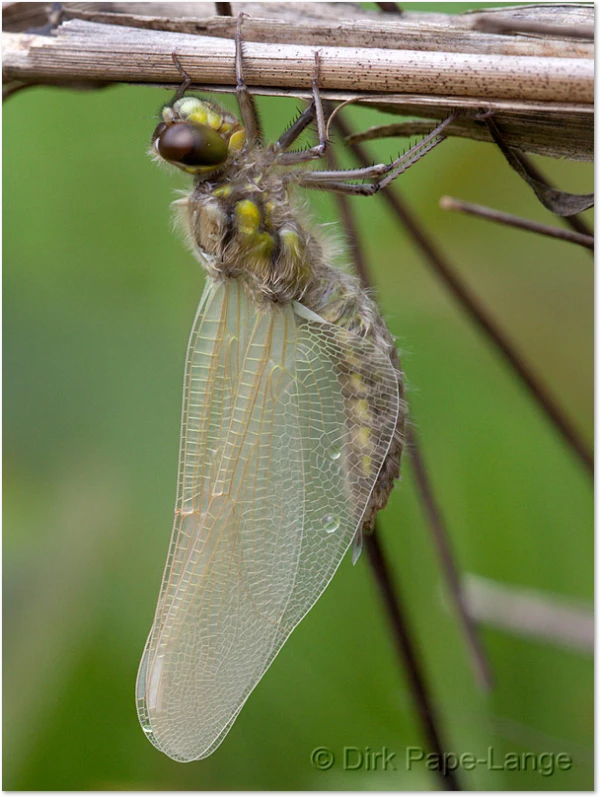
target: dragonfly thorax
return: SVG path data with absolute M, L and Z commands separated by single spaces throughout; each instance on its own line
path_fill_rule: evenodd
M 255 299 L 284 302 L 301 299 L 317 278 L 318 264 L 324 260 L 320 241 L 306 233 L 283 192 L 276 190 L 271 192 L 260 184 L 234 181 L 215 185 L 199 183 L 181 209 L 192 246 L 211 276 L 217 279 L 242 278 Z

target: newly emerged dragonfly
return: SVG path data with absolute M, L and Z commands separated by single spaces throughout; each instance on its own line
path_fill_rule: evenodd
M 191 761 L 209 756 L 224 738 L 247 699 L 296 625 L 318 600 L 351 545 L 355 561 L 360 552 L 363 531 L 370 531 L 376 512 L 385 505 L 400 469 L 405 417 L 401 374 L 394 342 L 375 305 L 356 278 L 334 267 L 334 251 L 323 232 L 304 217 L 291 196 L 293 185 L 369 195 L 405 169 L 406 159 L 353 171 L 311 171 L 302 165 L 323 155 L 326 145 L 326 126 L 318 85 L 318 55 L 315 59 L 312 102 L 275 143 L 264 146 L 252 96 L 243 82 L 239 28 L 236 40 L 237 93 L 242 121 L 208 101 L 184 95 L 165 108 L 152 140 L 152 154 L 194 176 L 192 193 L 176 204 L 191 246 L 208 275 L 191 334 L 186 360 L 177 500 L 172 537 L 155 617 L 138 673 L 137 694 L 139 721 L 153 744 L 176 761 Z M 319 143 L 307 150 L 289 150 L 313 120 L 317 124 Z

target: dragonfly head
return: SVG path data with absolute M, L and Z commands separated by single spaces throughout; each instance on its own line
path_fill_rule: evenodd
M 189 173 L 208 178 L 221 171 L 232 157 L 243 148 L 246 142 L 245 130 L 236 117 L 210 102 L 194 97 L 186 96 L 163 108 L 161 121 L 153 133 L 151 148 L 152 153 L 161 159 Z

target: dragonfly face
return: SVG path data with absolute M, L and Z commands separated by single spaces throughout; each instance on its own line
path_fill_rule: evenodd
M 177 203 L 191 247 L 209 275 L 193 328 L 187 354 L 177 503 L 171 545 L 157 609 L 138 675 L 137 693 L 139 719 L 154 745 L 178 761 L 205 758 L 219 745 L 250 694 L 295 626 L 318 600 L 351 544 L 357 558 L 363 534 L 386 501 L 399 470 L 405 413 L 400 372 L 392 338 L 373 303 L 355 278 L 334 267 L 332 249 L 316 225 L 309 224 L 295 206 L 291 187 L 303 178 L 289 167 L 307 160 L 306 151 L 291 153 L 289 147 L 315 114 L 320 124 L 318 94 L 313 104 L 274 145 L 262 146 L 255 118 L 242 123 L 212 103 L 185 96 L 166 109 L 153 137 L 152 153 L 195 177 L 191 195 Z
M 227 161 L 240 151 L 245 143 L 245 132 L 237 118 L 210 102 L 193 97 L 186 97 L 176 101 L 172 106 L 166 106 L 162 111 L 163 120 L 155 129 L 152 139 L 152 150 L 163 160 L 192 174 L 201 175 L 207 179 L 222 171 Z

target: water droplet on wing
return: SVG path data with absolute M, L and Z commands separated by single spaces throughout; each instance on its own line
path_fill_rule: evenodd
M 327 533 L 332 533 L 338 530 L 340 524 L 340 520 L 338 516 L 330 514 L 328 514 L 323 517 L 323 524 L 324 528 Z
M 341 454 L 341 449 L 340 447 L 336 445 L 332 445 L 329 450 L 329 458 L 334 461 L 340 458 Z

